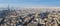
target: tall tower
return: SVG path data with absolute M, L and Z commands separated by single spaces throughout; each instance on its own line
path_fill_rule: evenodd
M 10 5 L 8 3 L 7 9 L 10 11 Z

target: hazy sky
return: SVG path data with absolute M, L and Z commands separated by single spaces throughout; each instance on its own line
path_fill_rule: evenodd
M 0 0 L 0 7 L 7 7 L 8 3 L 10 6 L 21 7 L 60 7 L 60 0 Z

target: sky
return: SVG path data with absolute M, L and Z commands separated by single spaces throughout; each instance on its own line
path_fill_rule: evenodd
M 60 0 L 0 0 L 0 7 L 7 7 L 9 5 L 15 7 L 60 7 Z

